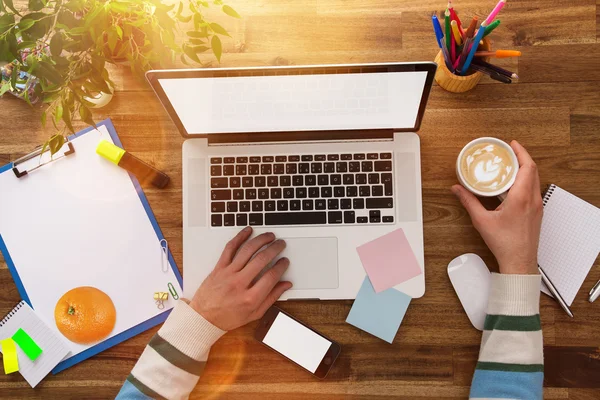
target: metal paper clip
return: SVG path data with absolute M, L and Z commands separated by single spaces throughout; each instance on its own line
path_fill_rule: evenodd
M 169 282 L 168 285 L 169 292 L 170 292 L 174 300 L 178 300 L 179 298 L 178 294 L 175 288 L 171 282 Z
M 168 243 L 166 239 L 162 239 L 160 242 L 161 247 L 162 267 L 162 272 L 167 273 L 169 269 L 169 252 Z
M 165 292 L 155 292 L 154 295 L 154 299 L 156 302 L 157 308 L 160 309 L 164 309 L 164 301 L 167 301 L 169 293 Z

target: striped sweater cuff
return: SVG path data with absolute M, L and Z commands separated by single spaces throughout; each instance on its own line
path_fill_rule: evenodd
M 492 273 L 491 289 L 488 304 L 487 315 L 527 316 L 538 315 L 539 311 L 541 275 L 525 275 L 503 274 Z
M 157 333 L 160 337 L 184 354 L 195 360 L 204 361 L 207 359 L 209 349 L 218 339 L 226 333 L 209 322 L 193 309 L 184 300 L 179 300 L 165 323 Z

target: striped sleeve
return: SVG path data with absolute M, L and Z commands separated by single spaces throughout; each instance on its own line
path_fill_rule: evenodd
M 479 357 L 472 383 L 470 399 L 543 399 L 543 341 L 539 311 L 541 277 L 537 275 L 524 275 L 492 274 L 491 288 Z
M 187 399 L 197 383 L 204 368 L 207 360 L 210 348 L 225 332 L 214 326 L 195 311 L 184 301 L 180 300 L 163 326 L 148 344 L 116 398 L 118 400 L 177 399 Z

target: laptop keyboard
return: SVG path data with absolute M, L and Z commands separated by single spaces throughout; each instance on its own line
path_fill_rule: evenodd
M 376 153 L 353 153 L 214 157 L 210 158 L 211 208 L 211 227 L 254 226 L 325 225 L 356 224 L 388 224 L 394 222 L 393 158 L 391 152 Z

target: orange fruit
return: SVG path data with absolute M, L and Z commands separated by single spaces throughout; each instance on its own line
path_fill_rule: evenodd
M 58 329 L 66 338 L 73 342 L 80 344 L 88 344 L 100 341 L 108 336 L 112 331 L 115 325 L 116 319 L 116 311 L 113 302 L 107 294 L 96 288 L 92 287 L 78 287 L 69 291 L 62 296 L 57 303 L 55 309 L 55 321 Z

